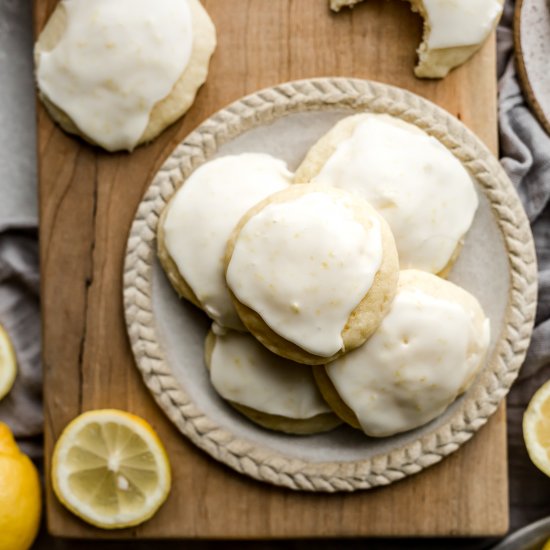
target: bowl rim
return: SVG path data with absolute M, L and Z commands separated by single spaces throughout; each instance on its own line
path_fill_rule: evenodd
M 545 517 L 527 525 L 511 533 L 494 546 L 491 550 L 526 550 L 536 544 L 543 544 L 550 536 L 550 517 Z

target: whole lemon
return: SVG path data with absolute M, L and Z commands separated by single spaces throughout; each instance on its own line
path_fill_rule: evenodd
M 37 534 L 41 513 L 41 494 L 39 477 L 36 468 L 28 457 L 20 451 L 8 426 L 0 422 L 0 550 L 26 550 L 30 548 Z

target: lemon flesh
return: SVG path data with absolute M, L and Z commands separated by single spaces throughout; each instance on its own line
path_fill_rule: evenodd
M 120 528 L 136 525 L 148 519 L 157 511 L 169 493 L 171 480 L 169 461 L 163 446 L 151 426 L 139 417 L 118 410 L 97 410 L 82 414 L 67 426 L 55 446 L 52 464 L 52 482 L 54 490 L 60 501 L 75 514 L 91 524 L 107 529 Z
M 4 328 L 0 324 L 0 401 L 6 396 L 13 386 L 16 377 L 17 369 L 17 363 L 15 353 L 10 339 Z
M 523 417 L 523 430 L 524 438 L 529 455 L 534 464 L 547 475 L 550 476 L 550 380 L 538 389 L 532 398 Z

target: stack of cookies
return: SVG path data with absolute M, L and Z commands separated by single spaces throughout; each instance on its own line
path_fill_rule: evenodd
M 383 437 L 416 428 L 436 418 L 469 387 L 482 366 L 490 341 L 490 324 L 475 296 L 445 279 L 459 255 L 479 202 L 472 179 L 460 162 L 441 143 L 418 128 L 388 115 L 365 113 L 342 119 L 311 148 L 294 175 L 282 161 L 265 154 L 249 153 L 220 157 L 201 165 L 182 185 L 165 208 L 158 225 L 158 255 L 168 278 L 179 295 L 203 310 L 214 322 L 205 342 L 205 361 L 214 389 L 238 411 L 265 428 L 296 434 L 310 434 L 329 430 L 344 422 L 373 437 Z

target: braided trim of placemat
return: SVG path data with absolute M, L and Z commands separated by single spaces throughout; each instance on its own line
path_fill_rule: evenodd
M 203 123 L 178 146 L 157 173 L 138 208 L 129 236 L 124 269 L 124 304 L 127 327 L 136 362 L 146 384 L 160 406 L 183 434 L 213 457 L 236 470 L 259 480 L 298 490 L 335 492 L 364 489 L 387 484 L 418 472 L 453 452 L 479 429 L 495 411 L 516 377 L 527 351 L 535 315 L 537 278 L 534 244 L 528 221 L 513 187 L 497 160 L 471 131 L 439 107 L 407 91 L 375 82 L 342 78 L 320 78 L 286 83 L 251 94 L 221 110 Z M 336 109 L 387 113 L 414 124 L 440 140 L 466 167 L 483 188 L 502 233 L 509 258 L 511 291 L 501 338 L 489 363 L 455 412 L 446 423 L 415 441 L 382 455 L 351 462 L 310 462 L 290 457 L 236 436 L 206 416 L 174 378 L 157 338 L 152 299 L 152 269 L 156 248 L 156 232 L 159 215 L 175 191 L 194 169 L 213 155 L 221 145 L 240 133 L 293 112 Z

